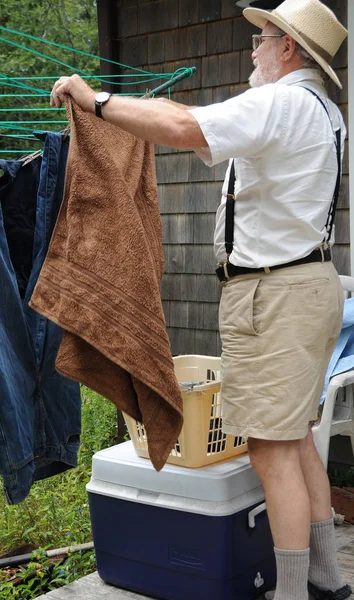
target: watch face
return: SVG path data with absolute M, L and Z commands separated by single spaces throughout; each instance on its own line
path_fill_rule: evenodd
M 100 103 L 104 103 L 107 102 L 110 97 L 110 94 L 106 92 L 100 92 L 96 94 L 95 98 L 96 102 Z

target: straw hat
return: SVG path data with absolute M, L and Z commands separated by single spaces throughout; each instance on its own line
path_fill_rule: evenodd
M 288 34 L 306 50 L 339 87 L 343 88 L 330 64 L 335 54 L 346 37 L 348 32 L 337 19 L 333 12 L 319 0 L 285 0 L 274 10 L 270 12 L 261 9 L 251 8 L 245 8 L 243 14 L 247 20 L 262 29 L 268 21 L 274 24 Z

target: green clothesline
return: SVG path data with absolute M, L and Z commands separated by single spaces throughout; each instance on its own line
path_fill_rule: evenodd
M 36 120 L 28 120 L 30 121 L 22 120 L 16 120 L 11 121 L 0 121 L 0 126 L 11 124 L 9 125 L 17 125 L 17 123 L 24 123 L 35 124 L 39 123 L 44 124 L 63 124 L 67 123 L 67 120 L 52 120 L 54 121 L 48 120 L 44 120 L 40 121 Z
M 31 140 L 35 141 L 40 142 L 42 141 L 36 137 L 33 133 L 30 135 L 18 134 L 6 134 L 0 133 L 0 137 L 5 137 L 19 139 L 24 140 Z
M 49 94 L 45 96 L 42 94 L 0 94 L 0 98 L 5 97 L 23 98 L 24 97 L 41 97 L 48 98 Z M 114 94 L 112 95 L 119 96 L 142 96 L 145 94 L 141 93 L 123 93 L 121 94 Z M 18 110 L 18 106 L 17 109 L 15 110 Z M 12 109 L 7 109 L 10 110 Z
M 0 153 L 7 153 L 5 154 L 11 153 L 15 153 L 26 154 L 30 153 L 29 148 L 22 150 L 0 150 Z
M 145 72 L 140 74 L 139 73 L 127 74 L 110 74 L 109 76 L 113 78 L 117 78 L 142 77 L 147 77 L 149 76 L 154 79 L 165 78 L 167 79 L 173 76 L 180 71 L 188 70 L 188 68 L 181 68 L 172 73 L 162 73 L 158 74 Z M 13 79 L 17 81 L 24 80 L 48 80 L 46 79 L 54 80 L 58 79 L 58 75 L 55 76 L 29 76 L 27 77 L 23 76 L 14 78 L 8 77 L 5 78 L 9 80 Z M 87 79 L 95 78 L 97 76 L 87 75 L 88 76 L 83 75 L 82 78 Z M 1 76 L 0 79 L 1 82 Z
M 48 97 L 47 95 L 45 96 L 42 94 L 0 94 L 0 97 L 13 97 L 17 98 L 30 97 Z
M 156 93 L 160 93 L 168 87 L 169 94 L 170 92 L 170 86 L 186 77 L 190 76 L 194 73 L 196 69 L 195 67 L 190 67 L 192 68 L 179 69 L 174 73 L 172 79 L 154 89 L 153 91 L 146 94 L 138 93 L 132 95 L 147 96 L 146 95 L 150 96 Z M 12 107 L 8 108 L 0 108 L 0 112 L 12 112 L 21 111 L 25 112 L 46 111 L 64 111 L 66 108 L 46 107 L 27 108 Z M 6 96 L 22 96 L 21 94 L 9 95 L 3 95 Z M 23 94 L 27 97 L 30 96 L 34 96 L 34 94 Z M 117 95 L 130 95 L 132 94 L 114 94 Z
M 149 79 L 126 82 L 119 82 L 119 86 L 128 85 L 138 85 L 144 83 L 150 83 L 153 81 L 161 79 L 172 80 L 182 74 L 186 77 L 190 77 L 195 72 L 195 68 L 179 68 L 173 73 L 155 74 L 151 74 Z M 50 96 L 50 92 L 41 88 L 36 88 L 20 82 L 20 80 L 26 80 L 25 77 L 16 78 L 12 77 L 8 77 L 0 73 L 0 85 L 17 87 L 29 91 L 38 92 L 38 96 L 48 97 Z M 92 79 L 97 80 L 97 76 L 81 75 L 85 79 Z M 118 93 L 114 95 L 145 95 L 142 93 L 128 93 L 126 94 Z M 51 76 L 47 76 L 42 78 L 56 80 L 58 77 Z M 27 79 L 43 79 L 41 78 L 33 77 Z M 102 79 L 101 81 L 105 83 L 110 83 Z M 113 84 L 118 84 L 116 80 Z M 116 78 L 121 76 L 112 76 Z M 127 75 L 127 77 L 131 77 L 131 75 Z
M 146 80 L 140 80 L 140 82 L 120 83 L 120 85 L 134 85 L 138 83 L 142 83 L 151 81 L 155 79 L 167 79 L 171 77 L 171 73 L 165 73 L 155 74 L 143 69 L 134 67 L 96 55 L 45 39 L 2 26 L 0 26 L 0 31 L 12 34 L 29 39 L 55 47 L 82 55 L 132 70 L 134 74 L 109 75 L 109 77 L 118 78 L 145 76 L 150 78 Z M 109 81 L 108 76 L 92 75 L 88 74 L 83 70 L 45 54 L 8 39 L 0 36 L 0 40 L 11 45 L 49 60 L 76 72 L 79 72 L 83 77 L 92 79 L 107 83 L 116 84 L 118 81 Z M 56 77 L 46 76 L 47 77 L 14 78 L 14 81 L 32 79 L 56 79 Z M 37 91 L 45 94 L 49 93 L 44 90 L 36 90 Z M 25 83 L 24 87 L 30 88 Z M 176 73 L 183 70 L 179 69 Z
M 15 125 L 7 125 L 3 127 L 5 128 L 3 129 L 10 130 L 16 130 L 28 132 L 33 133 L 33 128 L 29 128 Z M 2 129 L 3 125 L 0 124 L 0 129 L 1 127 Z M 68 122 L 60 122 L 63 123 L 63 124 Z M 52 123 L 54 122 L 49 122 Z M 36 121 L 35 123 L 37 123 Z
M 48 98 L 49 94 L 45 96 L 42 94 L 0 94 L 0 98 L 3 97 L 13 97 L 17 98 L 28 97 L 37 97 Z M 145 95 L 141 92 L 137 93 L 130 93 L 112 94 L 115 96 L 141 96 Z
M 107 62 L 121 67 L 128 68 L 135 71 L 142 73 L 149 74 L 146 70 L 134 67 L 108 59 L 102 57 L 97 55 L 91 54 L 81 50 L 76 49 L 57 43 L 41 38 L 2 26 L 0 26 L 0 30 L 17 35 L 43 43 L 53 46 L 57 47 L 76 53 L 92 58 L 95 58 L 101 61 Z
M 1 76 L 0 79 L 0 85 L 12 85 L 15 87 L 20 87 L 26 90 L 32 90 L 39 93 L 38 95 L 45 97 L 50 96 L 50 91 L 45 90 L 31 87 L 24 84 L 19 84 L 15 78 L 13 84 L 8 82 L 10 78 L 6 78 L 6 80 L 3 84 Z M 113 82 L 114 84 L 122 86 L 133 86 L 139 85 L 145 83 L 150 83 L 153 81 L 161 79 L 161 75 L 155 75 L 149 79 L 139 80 L 141 81 L 117 82 Z M 85 79 L 93 79 L 97 82 L 97 78 L 94 76 L 86 76 Z M 101 80 L 102 83 L 112 83 L 107 81 Z M 53 79 L 58 79 L 58 77 L 57 77 Z M 167 77 L 163 79 L 168 79 Z
M 46 91 L 39 88 L 35 88 L 19 82 L 14 78 L 10 78 L 5 75 L 1 73 L 0 74 L 0 80 L 4 79 L 4 81 L 2 81 L 1 85 L 10 85 L 14 87 L 18 87 L 22 89 L 38 92 L 42 94 L 42 95 L 46 95 L 50 92 L 46 92 Z M 10 84 L 8 81 L 11 80 Z
M 0 41 L 53 62 L 78 73 L 85 79 L 124 86 L 128 85 L 149 84 L 156 80 L 166 80 L 166 82 L 156 88 L 152 92 L 140 93 L 136 92 L 130 93 L 114 94 L 124 96 L 145 96 L 150 97 L 167 89 L 170 97 L 170 86 L 186 77 L 190 77 L 195 72 L 196 68 L 181 68 L 172 73 L 162 73 L 158 74 L 108 59 L 28 34 L 4 27 L 0 25 L 0 31 L 20 36 L 68 51 L 110 63 L 135 72 L 128 74 L 115 74 L 104 76 L 92 75 L 81 69 L 73 66 L 65 62 L 1 36 Z M 47 99 L 50 94 L 48 90 L 28 85 L 27 81 L 42 81 L 56 80 L 59 76 L 33 76 L 9 77 L 0 72 L 0 86 L 18 87 L 23 93 L 0 94 L 0 97 L 29 98 L 37 98 L 42 97 Z M 67 125 L 68 120 L 29 120 L 0 121 L 0 130 L 7 130 L 11 129 L 29 134 L 0 134 L 10 138 L 40 141 L 33 137 L 33 129 L 19 125 L 21 123 L 28 125 L 32 124 L 39 125 Z M 43 105 L 42 107 L 28 108 L 16 107 L 0 108 L 0 112 L 34 112 L 65 111 L 65 108 L 47 107 Z M 4 150 L 0 149 L 0 153 L 28 153 L 30 150 L 10 149 Z M 107 77 L 116 80 L 111 81 Z
M 175 73 L 161 74 L 151 74 L 149 78 L 136 81 L 129 81 L 125 82 L 119 81 L 110 81 L 90 75 L 79 75 L 84 79 L 92 79 L 95 81 L 99 81 L 102 83 L 109 83 L 122 86 L 134 86 L 162 79 L 166 79 L 167 80 L 174 77 L 179 71 L 187 73 L 187 77 L 191 76 L 190 69 L 186 68 L 187 69 L 178 69 Z M 34 87 L 19 83 L 20 79 L 24 80 L 27 78 L 12 78 L 0 75 L 0 85 L 4 85 L 23 88 L 24 89 L 39 92 L 39 95 L 46 97 L 50 95 L 49 91 L 39 88 L 34 88 Z M 59 77 L 54 77 L 50 76 L 42 79 L 48 79 L 55 80 Z M 112 77 L 133 77 L 130 75 L 128 76 L 118 75 Z M 78 70 L 73 68 L 73 70 Z
M 73 70 L 81 74 L 88 75 L 88 73 L 80 68 L 76 68 L 69 64 L 42 53 L 15 42 L 13 42 L 1 36 L 0 37 L 0 41 L 6 42 L 6 43 L 36 55 L 49 60 L 69 69 Z
M 68 63 L 52 57 L 51 56 L 12 41 L 0 35 L 0 40 L 6 43 L 26 51 L 40 57 L 51 61 L 75 72 L 101 82 L 113 84 L 117 84 L 117 81 L 111 81 L 105 77 L 91 75 L 82 69 L 73 66 Z M 133 85 L 134 81 L 130 83 L 120 84 L 121 85 Z M 130 67 L 126 65 L 120 64 L 122 66 L 130 68 Z M 150 81 L 150 79 L 148 80 L 139 81 L 142 83 L 146 81 Z M 140 72 L 144 72 L 141 69 Z
M 49 108 L 44 107 L 36 108 L 28 108 L 16 107 L 12 107 L 10 108 L 0 108 L 0 112 L 29 112 L 42 111 L 40 112 L 55 111 L 64 111 L 67 109 L 63 108 L 53 108 L 49 107 Z

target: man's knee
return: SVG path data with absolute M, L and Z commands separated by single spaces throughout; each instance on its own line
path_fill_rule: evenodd
M 307 456 L 308 458 L 310 454 L 318 454 L 317 451 L 314 441 L 312 430 L 311 426 L 309 426 L 309 430 L 307 436 L 304 438 L 300 440 L 300 453 L 302 457 L 305 461 Z
M 269 440 L 265 440 L 254 438 L 248 438 L 248 451 L 250 459 L 251 464 L 253 468 L 261 479 L 266 473 L 266 471 L 270 469 L 272 461 L 271 457 L 273 453 L 274 449 L 275 442 Z
M 289 466 L 300 463 L 299 440 L 280 441 L 270 440 L 264 440 L 253 438 L 248 438 L 248 448 L 251 464 L 261 480 L 285 471 Z

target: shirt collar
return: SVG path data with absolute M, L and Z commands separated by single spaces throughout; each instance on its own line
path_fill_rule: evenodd
M 301 85 L 305 87 L 310 87 L 316 90 L 322 95 L 328 96 L 324 87 L 322 78 L 316 69 L 305 69 L 296 70 L 289 73 L 277 81 L 277 84 L 290 85 Z

